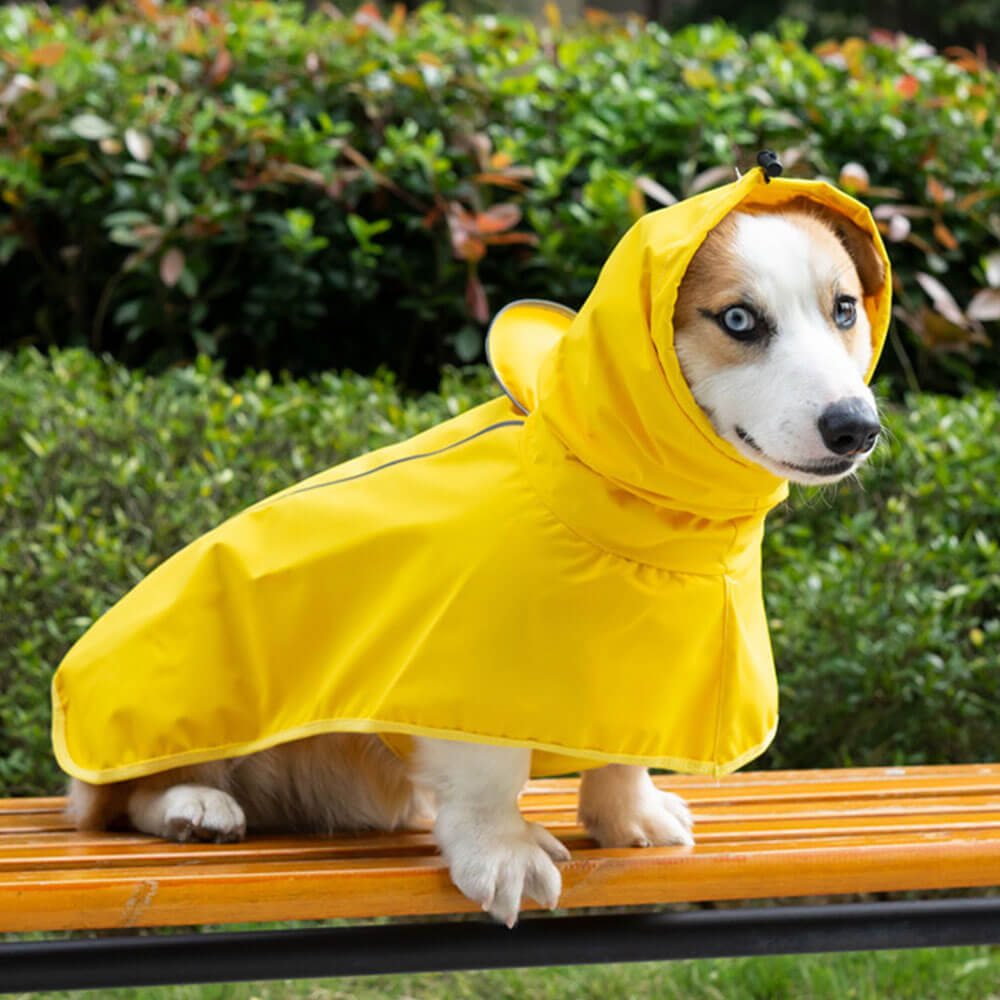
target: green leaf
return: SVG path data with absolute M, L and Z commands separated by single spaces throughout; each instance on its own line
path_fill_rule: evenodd
M 89 113 L 75 115 L 70 122 L 70 127 L 73 132 L 82 138 L 95 141 L 110 137 L 114 134 L 114 129 L 107 121 L 95 114 Z
M 45 458 L 46 451 L 36 437 L 26 430 L 21 432 L 20 437 L 24 444 L 39 458 Z
M 462 327 L 454 337 L 453 344 L 456 354 L 463 363 L 469 363 L 482 356 L 484 338 L 481 330 L 471 325 L 467 325 Z

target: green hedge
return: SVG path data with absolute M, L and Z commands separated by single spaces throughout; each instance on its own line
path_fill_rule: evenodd
M 996 109 L 1000 100 L 999 75 L 967 52 L 949 60 L 904 37 L 803 46 L 800 27 L 745 37 L 721 24 L 693 26 L 672 34 L 657 26 L 592 19 L 573 29 L 489 15 L 463 21 L 432 6 L 382 19 L 370 3 L 347 19 L 325 4 L 305 20 L 298 4 L 231 0 L 199 6 L 141 1 L 91 14 L 14 4 L 0 8 L 0 261 L 4 266 L 6 316 L 0 346 L 74 344 L 109 352 L 128 363 L 159 367 L 203 352 L 226 360 L 230 373 L 249 366 L 301 373 L 329 368 L 371 371 L 387 363 L 412 385 L 435 386 L 442 361 L 478 358 L 489 313 L 513 298 L 541 295 L 578 305 L 614 242 L 637 213 L 730 177 L 734 161 L 746 166 L 762 145 L 782 149 L 792 174 L 828 176 L 865 195 L 892 234 L 903 329 L 885 362 L 927 390 L 1000 377 L 1000 353 L 986 340 L 1000 304 L 1000 257 L 1000 160 Z M 978 291 L 972 320 L 963 312 Z
M 66 649 L 105 609 L 171 552 L 251 502 L 350 455 L 402 439 L 497 392 L 483 368 L 446 374 L 441 391 L 417 400 L 401 395 L 392 377 L 322 377 L 274 383 L 265 373 L 228 382 L 207 359 L 154 378 L 97 360 L 83 350 L 55 352 L 49 359 L 27 350 L 0 356 L 0 600 L 0 795 L 54 791 L 61 782 L 49 749 L 48 686 L 52 671 Z M 993 393 L 981 393 L 963 400 L 921 395 L 888 414 L 890 440 L 860 479 L 823 492 L 801 492 L 771 517 L 766 550 L 765 586 L 781 683 L 783 719 L 777 742 L 762 763 L 773 767 L 996 760 L 1000 633 L 1000 485 L 995 443 L 1000 432 L 1000 408 Z

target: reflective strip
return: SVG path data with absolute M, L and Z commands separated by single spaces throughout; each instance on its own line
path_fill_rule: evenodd
M 471 441 L 491 431 L 508 426 L 522 426 L 525 421 L 517 420 L 507 420 L 486 427 L 463 439 L 433 451 L 407 456 L 387 462 L 370 470 L 350 476 L 293 490 L 284 496 L 293 496 L 308 491 L 340 484 L 363 478 L 396 465 L 419 459 L 432 457 L 451 450 Z

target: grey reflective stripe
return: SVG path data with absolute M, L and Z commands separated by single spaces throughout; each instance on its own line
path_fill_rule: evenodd
M 522 426 L 525 421 L 517 420 L 506 420 L 486 427 L 463 439 L 433 451 L 407 456 L 387 462 L 367 471 L 339 479 L 300 488 L 285 495 L 292 496 L 300 493 L 345 483 L 372 475 L 378 472 L 396 465 L 420 459 L 432 457 L 451 450 L 478 438 L 489 432 L 500 428 L 512 426 Z

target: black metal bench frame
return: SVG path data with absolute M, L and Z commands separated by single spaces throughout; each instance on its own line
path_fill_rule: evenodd
M 101 989 L 172 984 L 311 978 L 439 971 L 849 951 L 1000 944 L 1000 898 L 975 898 L 700 910 L 685 912 L 607 914 L 547 917 L 527 916 L 512 931 L 484 920 L 406 923 L 266 931 L 158 934 L 0 943 L 0 994 L 59 989 Z

